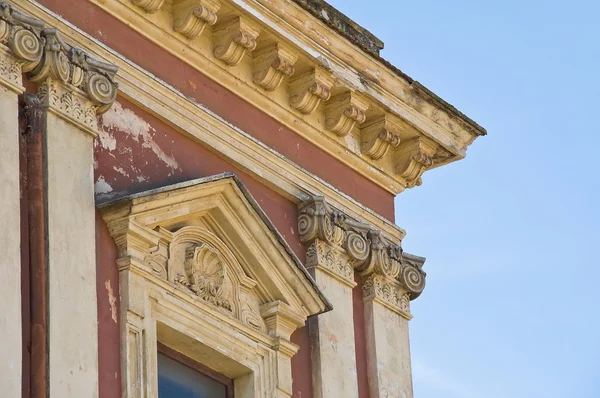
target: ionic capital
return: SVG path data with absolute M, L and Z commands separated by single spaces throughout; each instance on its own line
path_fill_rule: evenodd
M 307 246 L 307 268 L 318 267 L 353 287 L 354 272 L 359 272 L 373 293 L 364 297 L 377 297 L 384 301 L 390 301 L 396 309 L 407 307 L 400 305 L 403 297 L 413 300 L 424 291 L 426 275 L 422 268 L 425 261 L 424 258 L 404 253 L 400 244 L 395 244 L 383 237 L 381 232 L 368 225 L 352 219 L 342 212 L 332 209 L 327 203 L 324 197 L 315 196 L 300 204 L 298 226 L 301 241 Z
M 13 9 L 9 3 L 4 2 L 0 2 L 0 84 L 18 93 L 23 92 L 22 81 L 22 73 L 26 72 L 37 66 L 43 55 L 44 40 L 40 37 L 40 33 L 44 26 L 44 22 L 27 16 Z

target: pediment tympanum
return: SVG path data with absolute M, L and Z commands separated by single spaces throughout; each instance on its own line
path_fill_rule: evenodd
M 157 283 L 166 283 L 193 300 L 202 302 L 256 330 L 277 334 L 280 321 L 272 325 L 270 308 L 276 305 L 285 306 L 298 326 L 302 325 L 307 317 L 329 310 L 329 304 L 302 265 L 268 219 L 237 178 L 230 174 L 192 181 L 134 195 L 98 205 L 119 249 L 119 268 L 133 268 Z

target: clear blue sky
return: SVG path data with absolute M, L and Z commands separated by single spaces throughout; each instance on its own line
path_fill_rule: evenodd
M 332 4 L 385 41 L 384 57 L 488 129 L 488 136 L 478 139 L 469 150 L 465 160 L 425 173 L 423 186 L 398 195 L 396 203 L 396 223 L 408 231 L 403 247 L 409 252 L 427 257 L 428 285 L 423 295 L 412 304 L 415 317 L 411 322 L 411 336 L 415 398 L 600 398 L 600 263 L 599 259 L 600 189 L 600 124 L 600 3 L 589 1 L 474 1 L 329 0 Z

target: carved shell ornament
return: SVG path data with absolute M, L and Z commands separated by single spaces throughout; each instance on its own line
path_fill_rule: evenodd
M 202 299 L 218 307 L 224 308 L 230 311 L 232 310 L 232 306 L 226 295 L 226 268 L 216 248 L 213 247 L 206 243 L 200 244 L 188 247 L 185 252 L 185 261 L 184 266 L 188 287 L 197 295 Z

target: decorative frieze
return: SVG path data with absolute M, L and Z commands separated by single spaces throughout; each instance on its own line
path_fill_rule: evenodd
M 388 152 L 390 148 L 397 148 L 401 141 L 400 136 L 401 126 L 393 121 L 391 115 L 385 114 L 373 118 L 365 122 L 361 129 L 361 147 L 362 153 L 375 160 L 383 158 Z
M 365 113 L 369 106 L 368 100 L 357 93 L 351 91 L 336 96 L 327 102 L 325 109 L 326 115 L 326 128 L 337 135 L 342 137 L 347 135 L 353 129 L 356 124 L 360 124 L 364 122 L 366 118 Z
M 256 41 L 260 32 L 257 26 L 252 23 L 245 17 L 237 16 L 228 21 L 216 26 L 213 33 L 214 41 L 214 56 L 229 65 L 234 66 L 240 62 L 247 51 L 253 51 L 256 47 Z
M 294 65 L 299 56 L 290 48 L 280 43 L 276 43 L 266 47 L 255 54 L 253 62 L 253 77 L 254 83 L 262 87 L 267 91 L 273 91 L 277 89 L 285 77 L 290 77 L 295 73 Z
M 395 154 L 395 156 L 398 161 L 396 168 L 396 172 L 406 183 L 406 187 L 411 188 L 415 186 L 420 186 L 422 182 L 421 177 L 425 171 L 433 165 L 432 157 L 436 152 L 437 148 L 437 144 L 430 140 L 424 137 L 416 137 L 400 145 Z
M 331 89 L 334 83 L 334 79 L 330 73 L 320 68 L 314 68 L 299 76 L 290 83 L 290 103 L 291 107 L 304 114 L 311 114 L 316 110 L 321 101 L 325 101 L 329 99 L 331 95 Z
M 146 12 L 152 14 L 152 13 L 156 13 L 162 6 L 165 0 L 131 0 L 132 3 L 137 6 L 144 10 Z
M 216 0 L 174 0 L 173 5 L 173 29 L 190 39 L 194 39 L 200 35 L 206 27 L 214 25 L 217 21 L 217 11 L 221 8 L 221 3 Z

